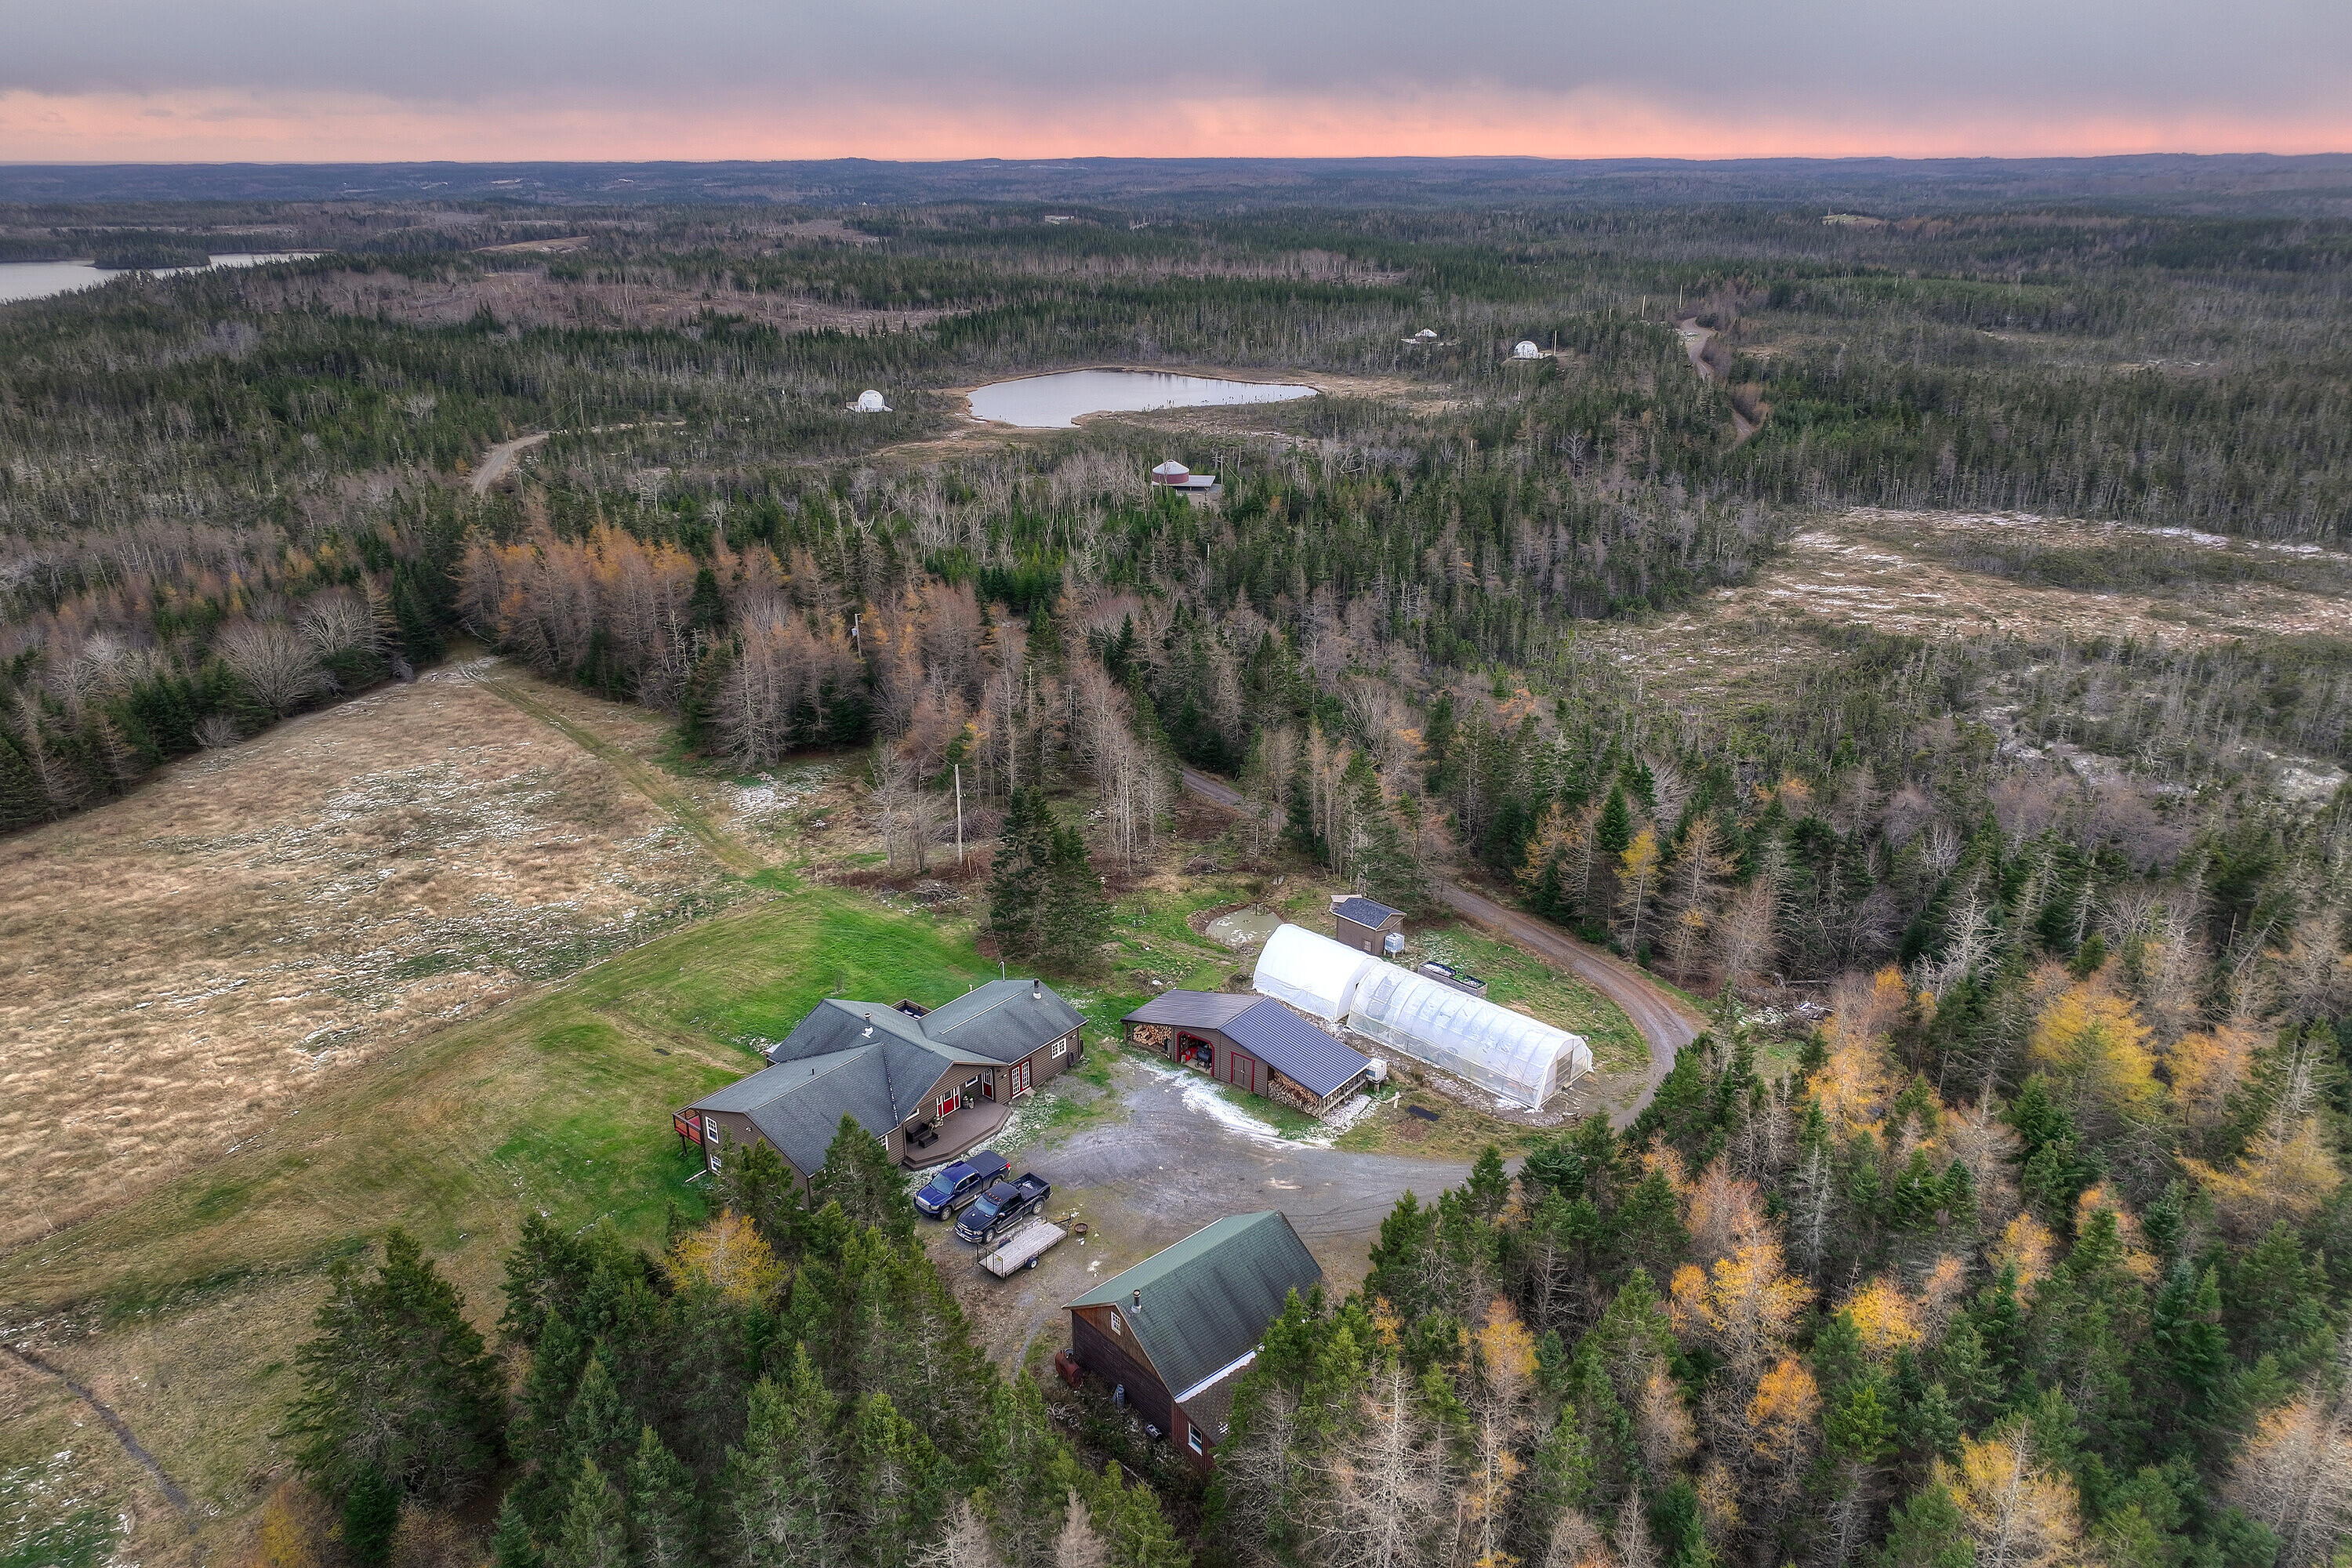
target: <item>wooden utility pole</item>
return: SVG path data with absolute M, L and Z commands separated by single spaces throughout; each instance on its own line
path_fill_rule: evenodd
M 965 855 L 961 786 L 961 766 L 959 763 L 954 765 L 954 775 L 959 865 L 960 868 L 965 865 Z

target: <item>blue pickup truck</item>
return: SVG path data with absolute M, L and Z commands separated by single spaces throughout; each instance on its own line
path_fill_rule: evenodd
M 998 1180 L 964 1210 L 956 1226 L 956 1235 L 960 1240 L 977 1244 L 992 1241 L 1008 1233 L 1014 1226 L 1041 1211 L 1051 1194 L 1050 1184 L 1033 1173 L 1024 1173 L 1015 1180 Z
M 919 1211 L 934 1219 L 943 1220 L 980 1194 L 986 1186 L 1009 1173 L 1009 1161 L 993 1150 L 982 1150 L 945 1165 L 916 1194 L 913 1201 Z

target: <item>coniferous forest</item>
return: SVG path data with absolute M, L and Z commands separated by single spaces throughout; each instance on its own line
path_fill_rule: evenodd
M 0 831 L 94 815 L 164 767 L 446 661 L 490 657 L 663 716 L 695 764 L 748 776 L 809 752 L 851 758 L 890 877 L 920 876 L 971 811 L 992 957 L 1084 973 L 1110 878 L 1165 854 L 1187 769 L 1237 789 L 1236 843 L 1421 914 L 1446 879 L 1476 884 L 1678 986 L 1712 1021 L 1627 1128 L 1597 1117 L 1481 1158 L 1467 1182 L 1406 1199 L 1383 1224 L 1362 1288 L 1292 1300 L 1241 1386 L 1213 1479 L 1133 1444 L 1118 1420 L 982 1352 L 871 1140 L 849 1124 L 805 1194 L 755 1151 L 655 1247 L 528 1220 L 499 1303 L 466 1302 L 408 1235 L 338 1263 L 282 1436 L 352 1563 L 385 1562 L 404 1505 L 475 1511 L 499 1568 L 1292 1565 L 1298 1567 L 2347 1568 L 2352 1530 L 2352 648 L 2332 610 L 2352 596 L 2352 221 L 2325 192 L 2197 205 L 1889 186 L 1869 212 L 1817 201 L 1109 202 L 1055 208 L 975 198 L 817 211 L 745 205 L 254 202 L 108 206 L 109 234 L 274 223 L 310 260 L 110 284 L 0 312 Z M 1318 381 L 1317 398 L 1018 435 L 972 426 L 961 394 L 1004 376 L 1105 364 Z M 1927 633 L 1776 577 L 1831 528 L 1900 530 L 1910 574 L 1992 584 L 2008 618 Z M 0 207 L 9 257 L 81 255 L 82 208 Z M 1171 455 L 1222 482 L 1204 506 L 1145 482 Z

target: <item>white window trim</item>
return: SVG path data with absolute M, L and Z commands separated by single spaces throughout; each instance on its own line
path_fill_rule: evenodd
M 1188 1445 L 1192 1452 L 1197 1455 L 1205 1455 L 1205 1447 L 1197 1426 L 1192 1426 L 1188 1420 Z
M 1060 1058 L 1066 1054 L 1068 1040 L 1066 1038 L 1055 1041 L 1051 1053 L 1054 1058 Z

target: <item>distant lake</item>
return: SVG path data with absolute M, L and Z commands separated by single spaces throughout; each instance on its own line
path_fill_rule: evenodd
M 1318 395 L 1314 387 L 1302 384 L 1247 382 L 1154 372 L 1115 370 L 1082 370 L 1021 378 L 982 386 L 969 396 L 972 413 L 981 419 L 1031 428 L 1069 427 L 1081 416 L 1108 412 L 1138 412 L 1176 407 L 1256 404 L 1293 400 Z
M 34 262 L 0 262 L 0 303 L 41 299 L 83 289 L 128 274 L 122 269 L 100 269 L 88 261 L 37 261 Z M 247 267 L 306 258 L 323 253 L 231 253 L 213 255 L 210 267 Z M 155 269 L 153 276 L 167 277 L 206 268 L 182 268 Z

